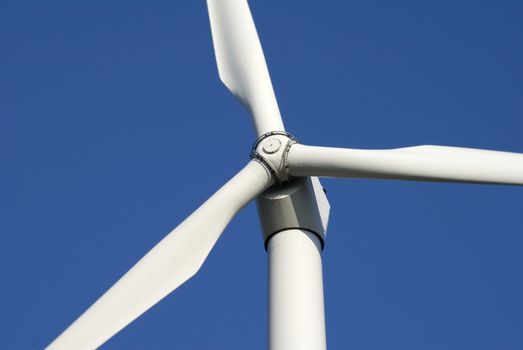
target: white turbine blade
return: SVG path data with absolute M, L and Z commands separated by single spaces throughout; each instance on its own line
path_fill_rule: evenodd
M 523 154 L 466 148 L 439 146 L 419 146 L 385 150 L 362 150 L 307 146 L 296 144 L 290 148 L 288 159 L 288 167 L 292 176 L 314 176 L 393 179 L 431 181 L 485 183 L 523 185 Z
M 68 350 L 95 349 L 195 274 L 199 269 L 227 225 L 237 212 L 260 193 L 273 183 L 271 176 L 259 162 L 252 161 L 151 250 L 82 315 L 46 348 Z
M 284 131 L 284 126 L 280 114 L 262 49 L 247 1 L 243 0 L 207 0 L 208 9 L 216 59 L 220 78 L 229 90 L 233 93 L 252 115 L 257 135 L 260 136 L 271 131 Z

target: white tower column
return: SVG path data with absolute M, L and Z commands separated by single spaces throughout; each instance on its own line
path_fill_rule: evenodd
M 280 231 L 269 239 L 267 249 L 269 257 L 269 350 L 325 350 L 326 345 L 322 271 L 321 248 L 321 242 L 317 235 L 305 230 L 295 229 Z
M 289 182 L 275 185 L 264 192 L 256 199 L 269 260 L 269 350 L 325 350 L 326 346 L 322 269 L 321 253 L 327 227 L 330 206 L 318 178 L 297 178 Z

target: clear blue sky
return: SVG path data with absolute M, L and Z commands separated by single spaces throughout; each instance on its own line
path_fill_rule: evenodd
M 205 1 L 3 1 L 0 5 L 0 349 L 42 349 L 156 243 L 246 163 L 254 135 L 249 116 L 218 80 Z M 523 152 L 523 3 L 519 1 L 250 1 L 287 129 L 306 144 L 370 148 L 388 148 L 426 144 L 450 145 Z M 523 187 L 324 179 L 332 205 L 331 220 L 324 255 L 324 272 L 328 343 L 331 349 L 523 349 Z M 229 226 L 199 274 L 107 343 L 104 349 L 266 349 L 266 257 L 254 206 L 250 204 Z

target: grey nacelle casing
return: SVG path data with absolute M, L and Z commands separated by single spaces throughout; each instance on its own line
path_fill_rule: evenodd
M 322 186 L 317 177 L 302 177 L 293 179 L 292 181 L 272 186 L 257 197 L 257 206 L 259 214 L 265 246 L 271 237 L 281 231 L 291 229 L 300 229 L 309 231 L 314 233 L 321 239 L 322 245 L 326 237 L 326 233 L 330 210 L 330 206 Z

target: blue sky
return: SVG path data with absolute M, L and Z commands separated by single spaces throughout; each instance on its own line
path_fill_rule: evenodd
M 0 3 L 0 178 L 0 281 L 0 349 L 42 349 L 156 243 L 246 163 L 254 135 L 249 116 L 217 79 L 205 1 L 82 1 L 7 1 Z M 361 148 L 389 148 L 426 144 L 449 145 L 523 152 L 523 20 L 523 4 L 519 1 L 250 1 L 286 127 L 305 144 Z M 523 349 L 523 187 L 325 179 L 332 210 L 324 257 L 324 269 L 328 346 L 333 349 Z M 266 257 L 254 206 L 250 205 L 230 224 L 199 274 L 107 343 L 104 349 L 266 349 Z

